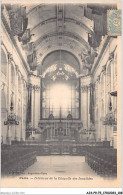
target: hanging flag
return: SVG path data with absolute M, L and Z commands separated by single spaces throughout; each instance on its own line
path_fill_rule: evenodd
M 27 60 L 29 64 L 33 62 L 33 54 L 31 54 L 27 56 Z
M 84 12 L 84 16 L 91 20 L 92 20 L 92 9 L 85 7 Z
M 23 17 L 20 16 L 16 14 L 16 16 L 13 14 L 11 17 L 10 22 L 11 28 L 13 32 L 13 35 L 17 35 L 23 32 Z
M 30 40 L 31 39 L 30 30 L 31 29 L 26 29 L 23 35 L 22 36 L 21 38 L 19 35 L 18 39 L 20 43 L 21 41 L 23 45 L 27 44 Z
M 32 54 L 27 56 L 27 60 L 32 71 L 36 70 L 37 66 L 37 60 L 36 51 L 32 51 L 34 52 Z
M 94 48 L 95 48 L 99 47 L 101 40 L 101 35 L 96 34 L 96 33 L 92 35 L 89 33 L 88 34 L 88 39 L 89 45 Z
M 34 47 L 34 42 L 28 42 L 27 44 L 23 45 L 22 46 L 23 49 L 27 51 L 28 55 L 32 54 Z M 19 38 L 19 37 L 18 36 L 18 38 Z
M 37 66 L 37 62 L 36 61 L 34 62 L 29 64 L 31 70 L 34 71 L 36 70 Z
M 33 51 L 33 53 L 27 56 L 27 59 L 29 64 L 34 62 L 36 59 L 36 51 Z
M 99 15 L 95 14 L 93 14 L 94 26 L 94 32 L 98 34 L 99 35 L 104 36 L 106 33 L 107 23 L 106 14 Z
M 11 10 L 9 10 L 10 24 L 12 30 L 14 35 L 17 35 L 22 36 L 25 31 L 27 27 L 28 22 L 28 18 L 26 18 L 26 7 L 22 7 L 19 5 L 13 5 L 11 8 Z
M 23 30 L 22 32 L 17 35 L 21 37 L 22 37 L 24 33 L 27 28 L 28 24 L 28 18 L 23 18 L 23 22 L 22 26 Z
M 25 19 L 26 17 L 26 7 L 25 6 L 21 6 L 20 9 L 21 14 Z
M 34 47 L 34 42 L 29 42 L 28 44 L 27 51 L 32 51 Z

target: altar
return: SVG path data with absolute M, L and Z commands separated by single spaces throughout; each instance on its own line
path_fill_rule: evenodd
M 52 143 L 52 142 L 56 143 L 65 142 L 78 141 L 79 137 L 79 131 L 82 127 L 82 122 L 79 120 L 57 120 L 53 119 L 51 120 L 40 120 L 39 122 L 39 126 L 42 136 L 42 140 L 43 140 L 48 143 Z

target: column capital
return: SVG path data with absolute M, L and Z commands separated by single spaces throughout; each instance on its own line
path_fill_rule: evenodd
M 28 83 L 27 86 L 28 89 L 33 89 L 33 85 L 30 83 Z
M 21 78 L 23 82 L 27 82 L 26 81 L 23 75 L 21 73 Z
M 18 65 L 15 65 L 16 72 L 18 73 L 19 72 L 19 68 Z
M 98 75 L 96 80 L 99 84 L 100 80 L 100 75 Z
M 87 92 L 89 87 L 89 85 L 83 85 L 82 87 L 81 85 L 82 92 Z
M 35 91 L 39 91 L 40 90 L 40 86 L 36 85 L 34 85 L 33 88 Z
M 90 83 L 89 88 L 92 87 L 93 87 L 93 90 L 95 88 L 96 84 L 97 83 Z
M 109 55 L 108 61 L 110 61 L 111 62 L 114 58 L 114 52 L 111 52 Z
M 102 71 L 104 74 L 105 76 L 106 72 L 106 64 L 102 66 Z
M 9 52 L 8 53 L 8 63 L 10 64 L 13 60 L 12 54 Z

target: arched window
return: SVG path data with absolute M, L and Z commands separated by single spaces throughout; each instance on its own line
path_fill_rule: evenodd
M 7 60 L 6 55 L 3 49 L 1 47 L 1 71 L 6 77 L 7 75 Z

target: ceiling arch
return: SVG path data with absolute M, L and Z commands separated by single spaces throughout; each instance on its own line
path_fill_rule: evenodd
M 27 14 L 29 21 L 28 27 L 30 28 L 32 34 L 36 34 L 35 35 L 32 40 L 34 43 L 35 48 L 37 51 L 37 56 L 39 67 L 42 63 L 42 61 L 48 54 L 49 53 L 59 49 L 65 50 L 74 53 L 74 54 L 78 60 L 81 68 L 80 68 L 82 71 L 82 67 L 81 52 L 83 49 L 87 51 L 91 48 L 90 47 L 88 43 L 88 33 L 89 33 L 93 34 L 92 23 L 92 21 L 88 20 L 84 15 L 84 6 L 86 5 L 77 4 L 79 5 L 73 4 L 51 4 L 47 4 L 43 3 L 45 4 L 40 4 L 30 7 L 27 8 Z M 64 39 L 65 41 L 62 40 Z
M 61 33 L 61 34 L 55 31 L 54 32 L 48 33 L 43 36 L 42 36 L 38 39 L 35 41 L 35 47 L 37 47 L 40 43 L 42 41 L 45 39 L 46 39 L 53 36 L 57 37 L 61 37 L 65 36 L 70 37 L 76 41 L 80 43 L 85 47 L 88 49 L 89 49 L 89 44 L 81 37 L 76 33 L 69 32 L 65 32 Z
M 106 34 L 103 31 L 103 23 L 102 23 L 98 25 L 97 22 L 98 17 L 103 17 L 106 12 L 107 8 L 103 9 L 100 5 L 96 8 L 89 4 L 85 3 L 63 3 L 59 4 L 54 2 L 55 3 L 46 3 L 38 4 L 33 2 L 31 5 L 27 3 L 22 5 L 26 7 L 26 13 L 25 17 L 28 17 L 28 25 L 26 31 L 27 35 L 22 34 L 27 37 L 26 42 L 24 37 L 18 37 L 18 41 L 22 43 L 22 47 L 25 51 L 27 55 L 27 60 L 30 55 L 36 55 L 37 60 L 34 60 L 36 64 L 34 66 L 39 70 L 44 63 L 44 59 L 48 57 L 53 53 L 52 57 L 56 56 L 56 61 L 58 61 L 56 53 L 61 50 L 71 58 L 71 57 L 68 53 L 70 52 L 72 56 L 73 56 L 77 59 L 79 66 L 77 64 L 74 68 L 79 67 L 78 69 L 81 75 L 86 72 L 88 73 L 91 69 L 95 59 L 98 55 L 98 48 L 102 40 L 101 38 Z M 30 65 L 31 70 L 34 71 L 31 64 Z M 102 26 L 101 31 L 100 28 L 101 24 Z M 28 63 L 33 63 L 31 62 L 28 60 Z M 75 64 L 70 63 L 74 66 Z M 100 11 L 98 9 L 99 6 Z
M 30 29 L 31 34 L 35 34 L 32 38 L 37 55 L 38 69 L 40 69 L 40 66 L 43 66 L 44 60 L 47 57 L 53 52 L 60 50 L 64 51 L 69 52 L 76 58 L 79 64 L 79 69 L 82 74 L 83 64 L 81 57 L 81 54 L 84 49 L 85 53 L 89 51 L 90 47 L 88 43 L 88 33 L 94 34 L 93 33 L 93 21 L 90 20 L 84 16 L 84 8 L 87 4 L 61 4 L 51 3 L 47 4 L 43 3 L 44 4 L 34 4 L 31 6 L 27 6 L 28 26 Z
M 72 53 L 65 50 L 57 50 L 53 51 L 49 53 L 44 57 L 42 61 L 42 65 L 41 67 L 42 71 L 40 72 L 43 72 L 50 66 L 54 64 L 67 64 L 71 66 L 78 72 L 80 71 L 80 65 L 78 60 L 75 55 L 72 54 Z
M 81 21 L 79 21 L 73 18 L 65 18 L 64 21 L 67 22 L 75 24 L 87 31 L 89 33 L 93 33 L 93 31 Z M 46 20 L 40 22 L 34 26 L 31 30 L 31 32 L 35 30 L 35 29 L 43 26 L 44 25 L 49 24 L 47 23 L 52 23 L 57 21 L 57 20 L 56 16 L 55 18 L 50 18 Z

